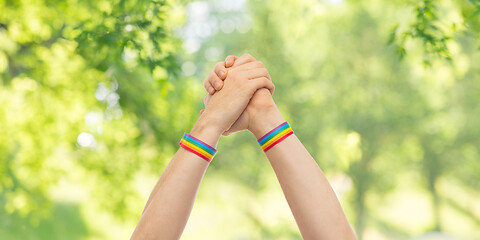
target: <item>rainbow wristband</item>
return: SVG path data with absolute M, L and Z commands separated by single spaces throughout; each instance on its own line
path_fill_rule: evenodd
M 294 133 L 287 122 L 285 122 L 280 125 L 269 132 L 259 139 L 258 138 L 258 142 L 262 148 L 264 152 L 268 151 L 271 148 L 282 141 L 286 138 Z
M 216 153 L 216 149 L 196 138 L 186 133 L 185 132 L 179 144 L 180 146 L 202 158 L 208 162 L 210 162 L 213 158 Z

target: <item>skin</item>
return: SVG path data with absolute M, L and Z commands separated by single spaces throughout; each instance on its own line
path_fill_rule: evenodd
M 247 128 L 258 138 L 285 121 L 271 97 L 274 86 L 267 71 L 262 64 L 247 54 L 238 58 L 233 56 L 229 57 L 226 62 L 217 64 L 205 81 L 207 91 L 212 88 L 211 95 L 205 98 L 206 107 L 190 133 L 194 137 L 200 139 L 211 146 L 216 147 L 221 134 L 227 135 Z M 295 135 L 292 135 L 269 150 L 266 154 L 276 174 L 283 191 L 304 239 L 356 239 L 356 238 L 330 185 L 319 167 Z M 196 155 L 180 147 L 155 186 L 148 200 L 138 224 L 131 238 L 136 239 L 179 239 L 184 229 L 193 206 L 198 189 L 209 163 Z
M 262 111 L 265 109 L 271 108 L 275 106 L 272 97 L 273 91 L 266 89 L 258 89 L 255 93 L 245 110 L 241 115 L 229 129 L 222 134 L 227 136 L 235 132 L 243 130 L 255 128 L 258 124 L 260 119 L 254 119 L 258 116 L 257 111 Z M 221 62 L 217 63 L 204 82 L 204 86 L 208 93 L 204 100 L 205 106 L 208 105 L 211 98 L 215 92 L 221 90 L 223 87 L 223 81 L 229 72 L 244 64 L 255 62 L 259 65 L 263 67 L 263 63 L 258 61 L 249 54 L 245 54 L 240 57 L 232 56 L 228 56 L 225 62 Z M 268 79 L 271 81 L 270 75 L 268 75 Z M 202 109 L 201 113 L 203 113 Z
M 276 175 L 303 238 L 308 239 L 356 239 L 356 235 L 351 227 L 331 186 L 319 166 L 300 141 L 296 135 L 291 135 L 265 153 Z M 255 94 L 240 117 L 224 134 L 230 134 L 236 131 L 247 129 L 254 134 L 257 139 L 261 138 L 265 134 L 285 121 L 282 115 L 276 106 L 269 92 L 264 89 L 259 89 Z M 221 91 L 223 84 L 222 80 L 235 69 L 245 63 L 245 55 L 239 58 L 232 56 L 227 57 L 225 64 L 218 64 L 213 72 L 216 76 L 209 75 L 205 81 L 205 87 L 210 94 L 205 98 L 205 105 L 208 106 L 217 93 L 209 90 Z
M 184 229 L 193 206 L 198 189 L 209 163 L 198 156 L 180 147 L 168 165 L 157 183 L 148 200 L 138 224 L 134 231 L 131 239 L 179 239 Z M 216 148 L 219 139 L 222 133 L 228 130 L 240 116 L 245 109 L 253 95 L 258 89 L 265 88 L 273 92 L 275 86 L 268 78 L 268 71 L 262 66 L 255 62 L 250 62 L 231 70 L 225 80 L 221 91 L 210 98 L 209 104 L 189 134 Z

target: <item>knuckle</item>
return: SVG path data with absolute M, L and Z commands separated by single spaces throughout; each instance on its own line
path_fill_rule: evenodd
M 264 66 L 264 64 L 260 61 L 256 61 L 256 65 L 259 67 L 263 68 Z
M 254 60 L 253 56 L 252 56 L 248 53 L 246 53 L 241 56 L 249 60 Z
M 263 67 L 261 71 L 262 75 L 268 76 L 268 70 L 264 68 Z
M 231 69 L 228 73 L 229 76 L 234 76 L 238 74 L 238 70 L 234 68 L 235 69 Z
M 212 71 L 209 75 L 208 78 L 208 82 L 211 83 L 214 77 L 215 75 L 216 77 L 216 73 Z
M 218 70 L 222 69 L 224 66 L 224 62 L 219 62 L 215 65 L 215 69 Z

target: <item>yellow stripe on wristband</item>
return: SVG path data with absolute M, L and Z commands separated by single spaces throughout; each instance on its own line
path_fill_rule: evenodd
M 208 162 L 210 162 L 213 158 L 216 153 L 216 149 L 212 147 L 200 140 L 190 135 L 185 133 L 179 144 L 181 146 L 185 149 L 193 153 L 202 158 Z
M 293 130 L 290 127 L 287 122 L 282 123 L 282 124 L 275 128 L 271 131 L 258 140 L 258 141 L 262 148 L 264 152 L 268 151 L 271 148 L 289 136 L 293 134 Z
M 181 144 L 185 145 L 186 146 L 187 146 L 192 149 L 209 158 L 214 157 L 211 154 L 198 147 L 191 143 L 183 139 L 181 140 Z

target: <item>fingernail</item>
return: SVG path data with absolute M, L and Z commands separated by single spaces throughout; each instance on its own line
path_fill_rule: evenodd
M 222 85 L 218 82 L 216 82 L 214 83 L 215 89 L 217 89 L 218 90 L 221 86 Z
M 215 89 L 212 87 L 209 87 L 208 91 L 211 95 L 212 94 L 215 92 Z
M 219 73 L 221 78 L 222 77 L 223 78 L 225 74 L 225 72 L 223 71 L 220 71 Z

